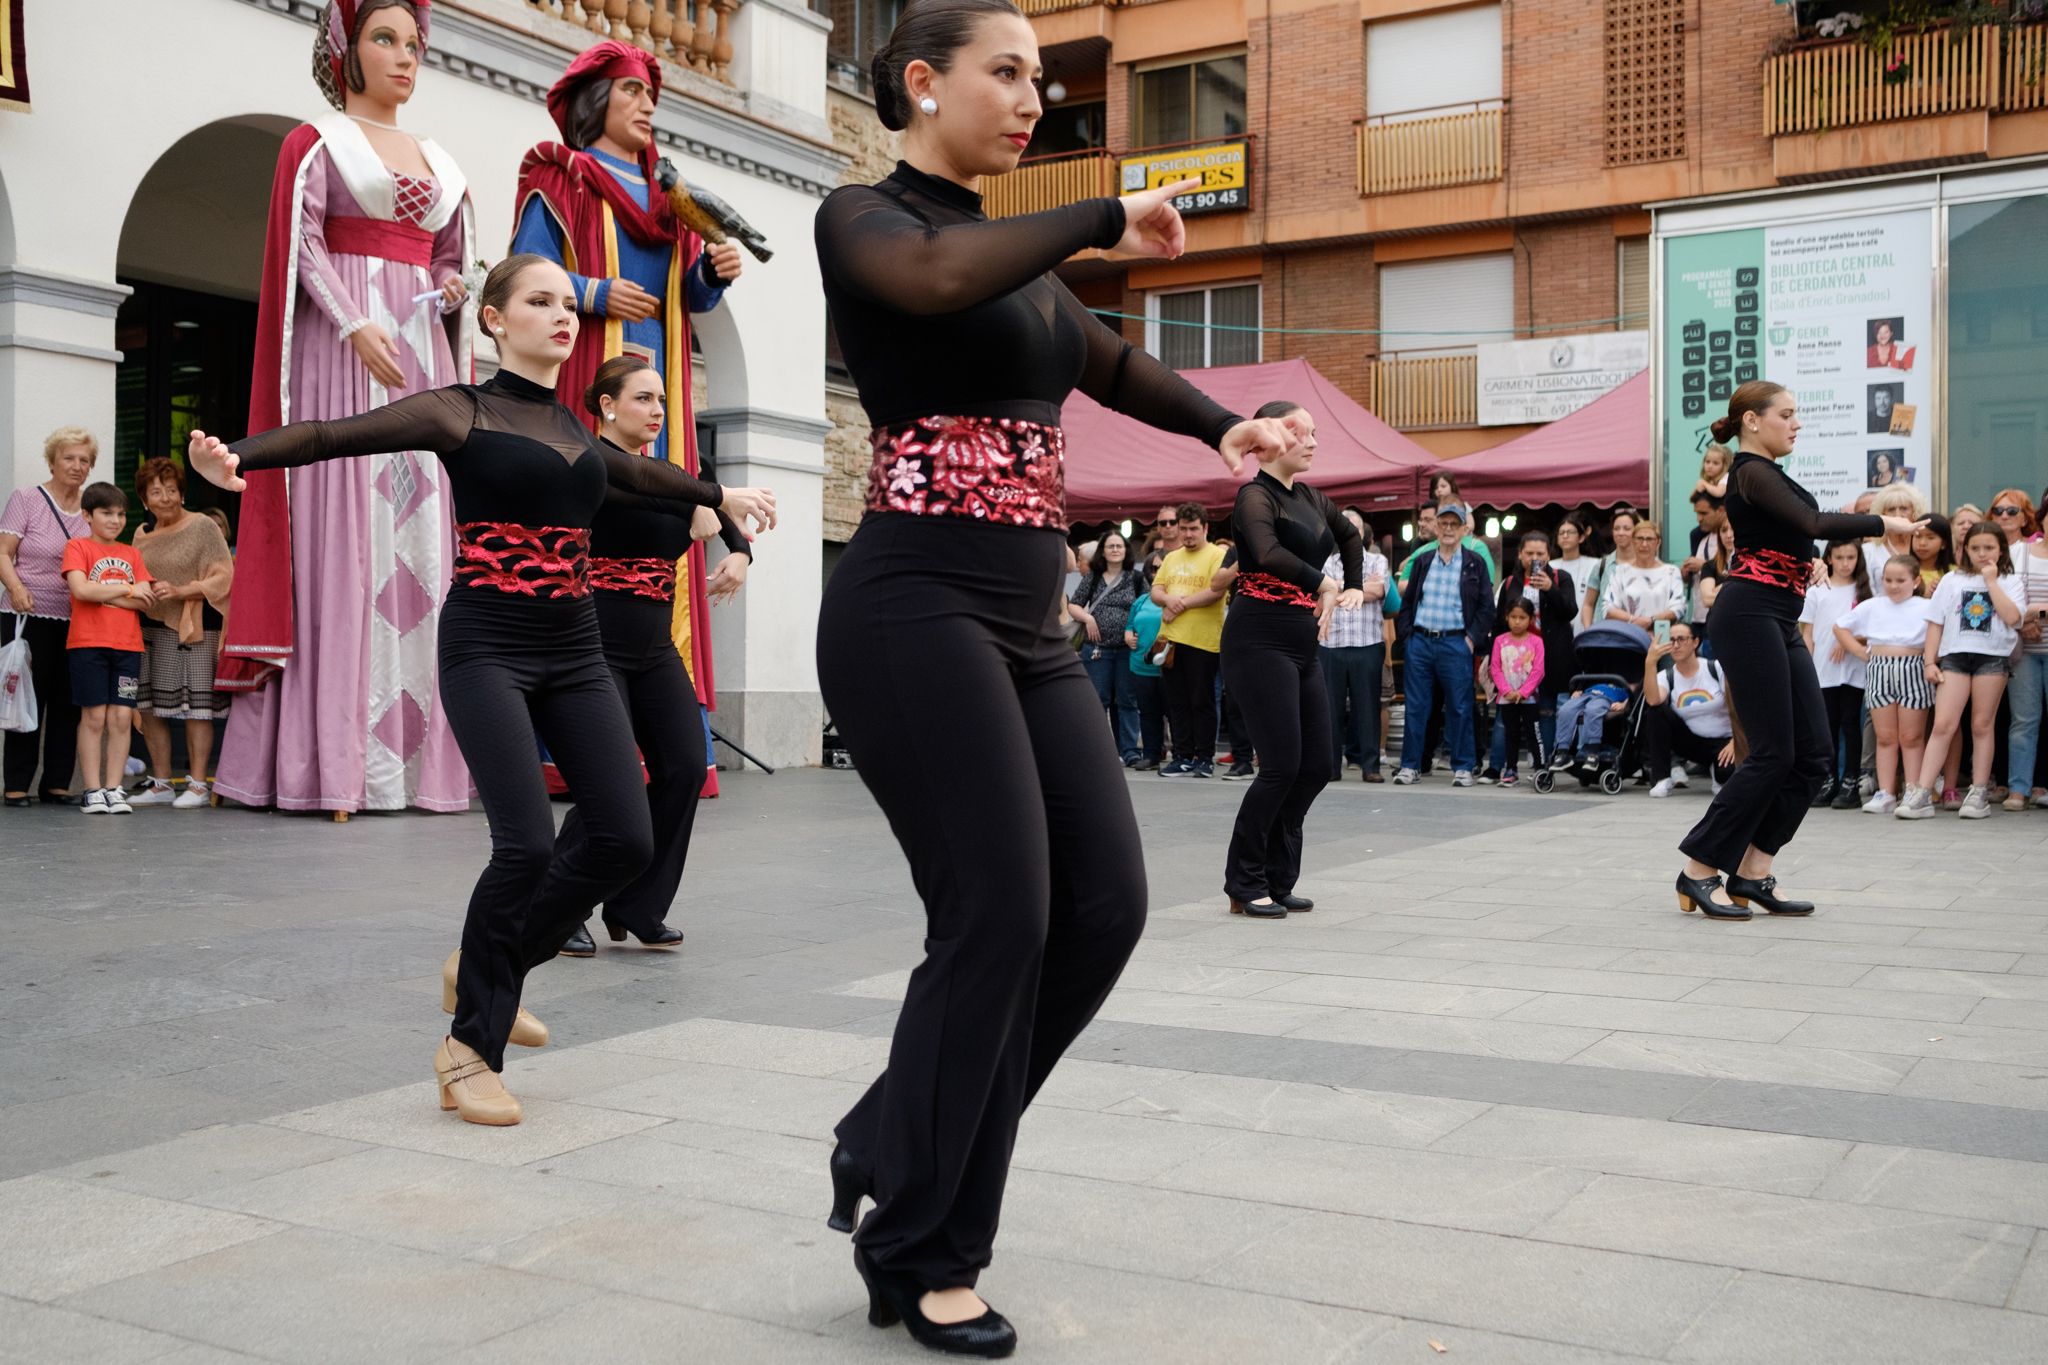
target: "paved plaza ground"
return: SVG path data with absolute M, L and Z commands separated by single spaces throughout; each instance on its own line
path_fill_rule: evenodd
M 1913 1362 L 2037 1362 L 2048 1356 L 2048 813 L 1914 824 L 1818 811 L 1779 870 L 1824 907 L 1814 919 L 1711 924 L 1674 908 L 1672 845 L 1706 801 L 1700 785 L 1669 800 L 1345 784 L 1326 793 L 1310 823 L 1309 914 L 1265 924 L 1222 913 L 1220 854 L 1239 787 L 1132 777 L 1153 892 L 1150 928 L 1120 987 L 1025 1120 L 986 1296 L 1018 1324 L 1022 1359 L 1046 1362 Z M 879 1067 L 923 920 L 886 827 L 852 773 L 730 774 L 701 817 L 676 956 L 612 949 L 537 971 L 526 997 L 555 1040 L 509 1061 L 525 1124 L 482 1130 L 437 1110 L 431 1082 L 439 973 L 487 841 L 482 817 L 362 817 L 347 825 L 243 812 L 6 811 L 0 821 L 0 1361 L 183 1365 L 217 1362 L 857 1362 L 923 1359 L 901 1330 L 870 1329 L 845 1239 L 824 1228 L 830 1125 Z

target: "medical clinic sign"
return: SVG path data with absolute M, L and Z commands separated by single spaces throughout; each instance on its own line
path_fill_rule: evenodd
M 1124 193 L 1137 192 L 1191 178 L 1202 180 L 1200 189 L 1174 198 L 1174 206 L 1184 216 L 1249 209 L 1249 143 L 1245 139 L 1141 152 L 1120 159 L 1120 184 Z
M 1649 367 L 1649 333 L 1633 331 L 1477 345 L 1477 420 L 1479 425 L 1541 424 L 1565 417 Z

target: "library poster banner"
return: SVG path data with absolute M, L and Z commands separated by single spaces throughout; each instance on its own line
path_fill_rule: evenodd
M 1784 468 L 1830 511 L 1848 505 L 1863 489 L 1907 481 L 1926 489 L 1931 481 L 1931 378 L 1926 360 L 1933 311 L 1932 220 L 1923 209 L 1900 213 L 1670 238 L 1665 243 L 1665 331 L 1661 373 L 1664 390 L 1670 528 L 1675 534 L 1692 525 L 1690 493 L 1713 420 L 1724 413 L 1733 388 L 1756 377 L 1784 383 L 1796 397 L 1803 430 Z
M 0 110 L 11 109 L 25 111 L 29 109 L 29 92 L 26 62 L 24 0 L 0 0 Z

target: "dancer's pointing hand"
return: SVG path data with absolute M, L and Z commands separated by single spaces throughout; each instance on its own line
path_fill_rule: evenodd
M 229 491 L 240 492 L 246 488 L 245 480 L 238 476 L 239 457 L 217 438 L 208 436 L 202 431 L 196 429 L 191 433 L 188 443 L 188 466 L 215 485 Z
M 1296 442 L 1288 430 L 1279 420 L 1268 418 L 1255 418 L 1238 423 L 1227 431 L 1218 451 L 1232 475 L 1240 473 L 1247 455 L 1257 460 L 1267 459 L 1285 452 Z
M 1125 213 L 1125 231 L 1112 251 L 1120 255 L 1172 260 L 1185 250 L 1185 224 L 1171 202 L 1174 197 L 1199 189 L 1203 182 L 1198 176 L 1121 197 Z

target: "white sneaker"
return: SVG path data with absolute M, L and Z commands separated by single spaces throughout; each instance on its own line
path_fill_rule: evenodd
M 127 798 L 131 806 L 173 805 L 177 797 L 170 783 L 161 779 L 150 779 L 146 786 Z
M 2048 809 L 2048 790 L 2038 789 L 2032 798 L 2031 803 L 2037 809 Z
M 81 801 L 79 809 L 86 815 L 110 813 L 106 793 L 98 788 L 86 792 Z
M 1394 776 L 1392 780 L 1394 785 L 1414 785 L 1418 780 L 1418 773 L 1416 769 L 1408 768 L 1401 768 Z
M 194 777 L 188 777 L 186 789 L 171 803 L 175 809 L 195 809 L 210 807 L 211 791 L 209 784 Z
M 1973 820 L 1988 818 L 1990 811 L 1990 801 L 1988 787 L 1974 785 L 1968 788 L 1959 811 L 1960 818 Z
M 1474 785 L 1474 777 L 1472 772 L 1468 770 L 1456 770 L 1453 775 L 1452 786 L 1468 788 Z
M 141 776 L 146 770 L 146 766 L 142 760 L 131 755 L 124 761 L 124 776 L 130 779 Z
M 1650 788 L 1649 796 L 1653 798 L 1666 798 L 1670 796 L 1675 786 L 1680 785 L 1675 776 L 1660 781 Z
M 132 808 L 125 795 L 118 789 L 107 789 L 102 793 L 106 803 L 106 810 L 110 813 L 132 813 Z
M 1890 793 L 1879 789 L 1862 807 L 1863 812 L 1881 815 L 1892 814 L 1898 807 L 1898 800 Z
M 1657 784 L 1667 788 L 1663 794 L 1668 795 L 1669 788 L 1689 788 L 1689 776 L 1683 762 L 1673 764 L 1670 771 L 1668 783 Z M 1653 795 L 1660 794 L 1653 789 Z
M 1932 793 L 1926 789 L 1909 785 L 1893 813 L 1896 818 L 1914 820 L 1932 818 L 1936 813 Z
M 1873 774 L 1865 773 L 1860 776 L 1858 784 L 1859 797 L 1866 801 L 1872 800 L 1878 791 L 1877 780 Z

